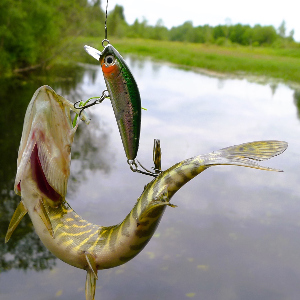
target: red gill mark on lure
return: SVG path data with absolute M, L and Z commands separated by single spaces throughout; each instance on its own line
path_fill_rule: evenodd
M 36 182 L 41 192 L 45 194 L 48 198 L 55 202 L 60 201 L 61 197 L 60 194 L 55 191 L 50 185 L 47 180 L 42 168 L 40 160 L 38 156 L 38 150 L 37 145 L 36 143 L 32 152 L 31 157 L 31 165 L 33 178 Z
M 20 181 L 17 186 L 17 189 L 20 193 L 21 191 L 21 181 Z
M 112 75 L 118 71 L 118 66 L 115 64 L 108 66 L 104 63 L 101 64 L 101 65 L 103 73 L 106 75 Z

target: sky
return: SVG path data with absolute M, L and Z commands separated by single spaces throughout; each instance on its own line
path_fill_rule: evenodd
M 109 0 L 108 11 L 112 10 L 116 4 L 123 6 L 127 23 L 132 24 L 136 18 L 142 21 L 144 17 L 150 25 L 155 25 L 158 20 L 162 19 L 165 26 L 169 28 L 183 24 L 186 21 L 192 21 L 194 26 L 207 24 L 214 26 L 221 24 L 227 24 L 229 19 L 232 25 L 239 23 L 254 26 L 255 24 L 268 25 L 272 25 L 277 29 L 284 19 L 286 23 L 286 34 L 288 35 L 293 28 L 295 32 L 294 37 L 295 41 L 300 41 L 300 21 L 299 4 L 297 0 L 274 1 L 268 0 L 253 0 L 249 1 L 233 0 L 212 0 L 208 1 L 198 0 L 184 0 L 186 1 L 170 0 Z M 104 10 L 106 5 L 106 0 L 102 0 L 102 6 Z

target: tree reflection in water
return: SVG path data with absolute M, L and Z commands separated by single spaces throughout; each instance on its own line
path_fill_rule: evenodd
M 294 101 L 295 106 L 296 104 L 297 112 L 297 116 L 299 120 L 300 118 L 300 90 L 295 90 L 293 95 Z

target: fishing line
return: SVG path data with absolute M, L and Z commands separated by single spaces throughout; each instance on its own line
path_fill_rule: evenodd
M 102 46 L 105 47 L 104 44 L 104 42 L 107 42 L 109 45 L 109 40 L 107 38 L 107 26 L 108 10 L 108 0 L 107 1 L 106 7 L 105 18 L 105 22 L 104 26 L 105 32 L 105 37 L 103 41 L 102 42 Z
M 83 103 L 81 100 L 74 103 L 74 108 L 80 110 L 79 116 L 79 118 L 84 109 L 100 103 L 106 98 L 110 98 L 110 97 L 107 90 L 104 90 L 102 93 L 101 97 L 93 97 L 89 98 L 86 102 Z M 104 40 L 102 41 L 102 45 L 105 49 L 105 47 L 104 43 L 107 42 L 107 44 L 110 44 L 109 40 L 107 38 L 107 28 L 108 10 L 108 0 L 107 0 L 105 14 L 105 20 L 104 24 L 105 36 Z M 87 103 L 92 99 L 93 99 L 96 98 L 96 100 L 92 103 Z

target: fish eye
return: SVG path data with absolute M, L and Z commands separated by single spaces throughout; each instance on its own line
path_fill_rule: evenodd
M 105 57 L 104 61 L 107 66 L 109 66 L 113 65 L 114 61 L 114 56 L 113 55 L 109 55 Z

